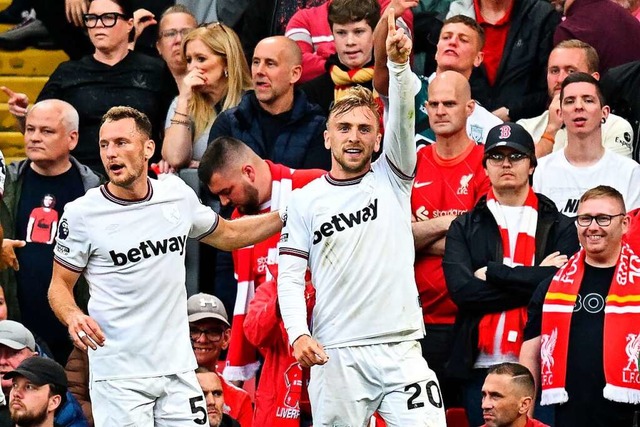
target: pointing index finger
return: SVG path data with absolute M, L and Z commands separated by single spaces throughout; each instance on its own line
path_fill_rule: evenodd
M 390 34 L 394 34 L 396 29 L 395 22 L 395 12 L 394 8 L 389 8 L 389 12 L 387 16 L 388 26 L 388 30 Z
M 1 86 L 0 89 L 1 90 L 9 97 L 11 97 L 15 94 L 12 90 L 5 86 Z

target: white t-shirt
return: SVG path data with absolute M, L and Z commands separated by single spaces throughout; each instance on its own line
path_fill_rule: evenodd
M 568 216 L 575 216 L 577 212 L 579 199 L 585 191 L 599 185 L 608 185 L 619 191 L 623 196 L 627 211 L 640 207 L 640 165 L 633 160 L 607 150 L 603 156 L 596 164 L 586 167 L 576 167 L 567 160 L 562 149 L 540 159 L 533 175 L 533 190 L 552 199 L 560 212 Z
M 117 198 L 103 186 L 88 191 L 85 196 L 67 204 L 61 220 L 54 253 L 56 262 L 73 271 L 82 272 L 89 284 L 90 298 L 88 307 L 89 313 L 101 327 L 106 337 L 104 347 L 89 351 L 90 367 L 93 380 L 159 376 L 189 371 L 197 367 L 188 332 L 184 261 L 187 236 L 200 239 L 214 231 L 218 223 L 218 215 L 210 209 L 200 204 L 194 192 L 180 179 L 172 175 L 165 175 L 163 180 L 148 180 L 150 190 L 143 200 L 130 201 Z
M 631 158 L 634 138 L 633 137 L 633 130 L 628 121 L 621 117 L 611 113 L 601 128 L 602 134 L 602 142 L 604 147 L 618 154 Z M 549 118 L 549 112 L 547 111 L 537 117 L 526 119 L 522 119 L 517 122 L 529 132 L 536 143 L 541 139 L 548 124 Z M 555 142 L 553 146 L 553 151 L 561 151 L 567 144 L 567 132 L 565 128 L 561 128 L 555 135 Z
M 413 113 L 413 95 L 407 82 L 410 71 L 408 64 L 401 66 L 389 62 L 390 78 L 390 115 L 385 134 L 384 152 L 365 175 L 354 179 L 338 181 L 327 175 L 292 193 L 280 244 L 278 288 L 280 307 L 290 342 L 309 332 L 303 296 L 305 269 L 309 266 L 316 291 L 316 303 L 313 312 L 313 337 L 327 348 L 397 342 L 422 338 L 425 332 L 413 268 L 415 252 L 411 227 L 410 195 L 416 158 L 411 117 Z

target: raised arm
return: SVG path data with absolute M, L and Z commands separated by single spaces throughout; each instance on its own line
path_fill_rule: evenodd
M 410 68 L 409 59 L 412 43 L 402 28 L 396 29 L 393 11 L 391 9 L 387 17 L 388 33 L 386 41 L 386 46 L 390 76 L 389 93 L 389 117 L 386 124 L 383 149 L 389 161 L 403 174 L 409 178 L 414 175 L 416 163 L 416 153 L 414 140 L 415 128 L 415 107 L 413 91 L 411 89 L 411 79 L 412 73 Z
M 410 8 L 417 6 L 418 1 L 414 0 L 394 0 L 383 12 L 381 18 L 376 26 L 374 30 L 374 74 L 373 83 L 374 87 L 379 94 L 386 96 L 388 95 L 389 81 L 389 71 L 387 67 L 387 60 L 386 43 L 389 27 L 388 21 L 389 15 L 393 15 L 394 19 L 398 19 L 404 12 Z

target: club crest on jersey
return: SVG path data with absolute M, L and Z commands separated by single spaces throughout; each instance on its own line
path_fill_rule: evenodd
M 117 252 L 113 250 L 108 252 L 115 266 L 123 266 L 129 263 L 134 263 L 156 256 L 164 255 L 173 252 L 177 252 L 183 256 L 186 244 L 187 236 L 183 235 L 163 239 L 154 242 L 150 240 L 143 241 L 136 246 L 124 252 Z
M 323 237 L 331 237 L 334 233 L 343 231 L 365 222 L 372 221 L 377 218 L 378 208 L 378 199 L 374 199 L 369 205 L 354 213 L 347 213 L 349 214 L 340 213 L 332 216 L 330 221 L 328 221 L 320 225 L 319 230 L 314 231 L 313 245 L 317 244 L 322 241 Z
M 58 238 L 62 240 L 66 240 L 69 235 L 69 228 L 68 223 L 66 219 L 63 219 L 60 224 L 59 226 L 58 233 Z
M 470 127 L 470 131 L 469 135 L 476 143 L 480 144 L 482 143 L 482 139 L 483 129 L 481 126 L 475 124 L 471 124 Z
M 163 204 L 162 209 L 164 218 L 172 224 L 177 224 L 180 220 L 181 217 L 179 209 L 176 203 Z
M 473 177 L 473 173 L 469 174 L 468 174 L 461 177 L 459 187 L 457 191 L 458 196 L 459 195 L 467 195 L 468 193 L 468 187 L 470 182 Z

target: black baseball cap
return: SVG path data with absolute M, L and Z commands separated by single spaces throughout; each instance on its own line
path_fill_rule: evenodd
M 486 139 L 484 152 L 485 156 L 495 149 L 501 147 L 508 147 L 528 156 L 530 158 L 533 165 L 537 164 L 535 153 L 535 144 L 532 137 L 521 125 L 510 122 L 506 122 L 492 128 L 489 132 Z
M 68 386 L 68 381 L 63 367 L 58 363 L 51 359 L 39 356 L 33 356 L 23 360 L 16 369 L 5 374 L 2 378 L 9 379 L 14 378 L 18 376 L 22 376 L 26 378 L 34 384 L 40 386 L 47 384 L 53 384 L 66 390 Z

